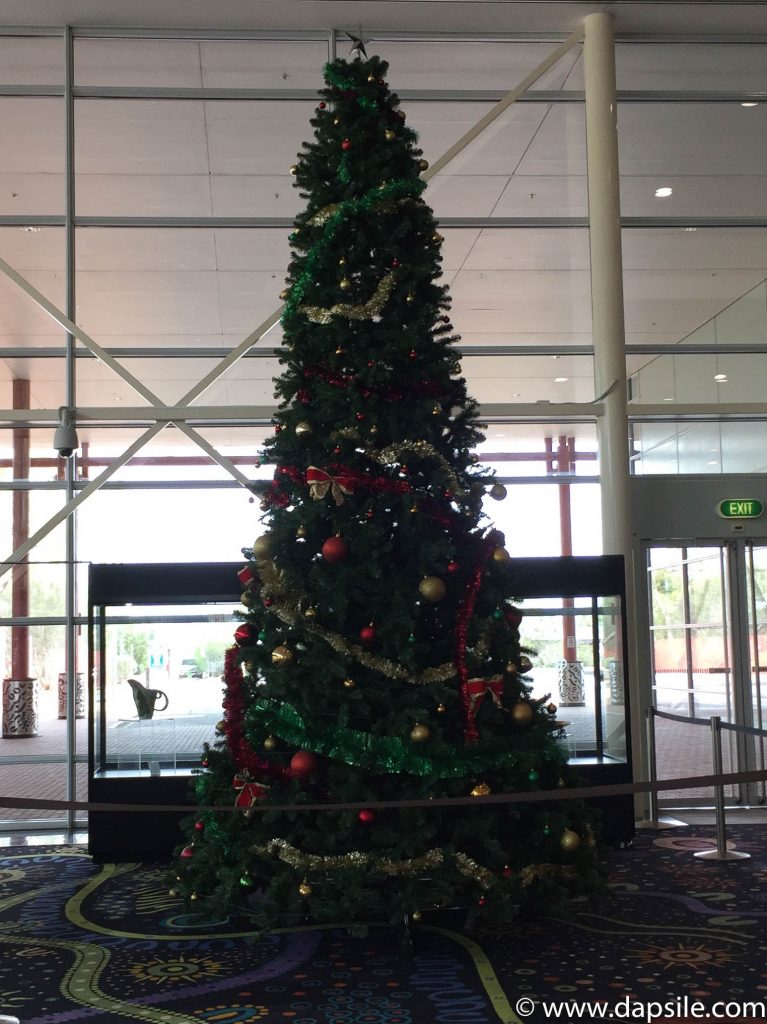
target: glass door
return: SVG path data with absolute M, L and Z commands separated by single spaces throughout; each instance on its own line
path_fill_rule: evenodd
M 688 719 L 707 720 L 717 714 L 724 722 L 761 728 L 767 717 L 767 547 L 744 538 L 725 541 L 651 542 L 646 546 L 650 625 L 653 702 L 658 709 Z M 701 725 L 658 718 L 656 724 L 659 779 L 710 774 L 712 767 L 709 732 Z M 722 730 L 724 772 L 765 767 L 764 739 L 727 730 Z M 728 787 L 724 793 L 730 802 L 752 803 L 765 801 L 765 783 Z M 668 805 L 709 803 L 713 794 L 711 788 L 665 793 L 662 802 Z

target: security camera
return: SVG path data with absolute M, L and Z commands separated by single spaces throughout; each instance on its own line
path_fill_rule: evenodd
M 63 458 L 70 458 L 79 447 L 79 442 L 76 430 L 72 422 L 72 410 L 65 406 L 58 409 L 59 423 L 54 434 L 53 444 L 59 455 Z

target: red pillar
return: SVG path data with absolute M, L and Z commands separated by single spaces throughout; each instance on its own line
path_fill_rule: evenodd
M 29 664 L 29 631 L 26 625 L 11 626 L 11 678 L 17 680 L 30 679 Z M 29 613 L 29 579 L 26 555 L 22 562 L 12 568 L 12 617 L 27 617 Z M 28 427 L 15 427 L 13 433 L 13 480 L 28 480 L 30 471 L 30 432 Z M 29 492 L 25 490 L 13 490 L 13 550 L 17 549 L 29 537 Z M 26 409 L 30 408 L 30 381 L 25 379 L 13 379 L 13 409 Z

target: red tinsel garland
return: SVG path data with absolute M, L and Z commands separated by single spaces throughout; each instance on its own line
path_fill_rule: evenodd
M 245 700 L 243 690 L 243 679 L 239 659 L 239 649 L 234 647 L 227 650 L 225 654 L 224 677 L 226 691 L 223 703 L 224 713 L 224 732 L 231 757 L 240 770 L 248 772 L 252 776 L 265 775 L 287 778 L 289 774 L 288 768 L 257 756 L 251 749 L 244 732 L 243 725 L 245 718 Z
M 479 561 L 472 574 L 468 588 L 459 606 L 455 630 L 456 640 L 456 648 L 455 661 L 460 683 L 461 698 L 465 719 L 464 737 L 467 745 L 478 741 L 478 731 L 475 724 L 476 706 L 469 683 L 469 674 L 465 659 L 468 627 L 480 588 L 485 564 L 495 545 L 496 541 L 486 538 L 483 544 Z

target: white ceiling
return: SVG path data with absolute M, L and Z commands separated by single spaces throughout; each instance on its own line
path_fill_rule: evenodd
M 3 24 L 239 29 L 359 29 L 371 35 L 441 32 L 476 33 L 473 39 L 382 38 L 368 47 L 391 62 L 390 81 L 394 90 L 507 90 L 547 56 L 555 43 L 534 34 L 571 32 L 591 10 L 614 10 L 618 35 L 618 85 L 625 90 L 763 91 L 766 42 L 653 43 L 630 40 L 633 33 L 753 33 L 767 30 L 765 5 L 736 4 L 372 2 L 366 3 L 221 0 L 210 3 L 3 2 L 0 19 Z M 311 100 L 82 99 L 76 101 L 76 209 L 79 216 L 292 218 L 299 206 L 288 169 L 309 129 Z M 77 315 L 79 324 L 104 347 L 189 348 L 235 346 L 278 306 L 288 256 L 287 229 L 167 228 L 79 228 L 77 232 Z M 522 228 L 444 227 L 444 271 L 453 299 L 453 320 L 465 346 L 562 346 L 561 356 L 473 357 L 463 362 L 472 393 L 482 402 L 589 402 L 595 398 L 591 360 L 565 351 L 591 342 L 588 234 L 584 228 L 535 226 Z M 767 163 L 767 101 L 749 109 L 731 102 L 619 104 L 622 208 L 625 217 L 763 218 Z M 581 102 L 523 102 L 514 105 L 429 184 L 426 196 L 439 218 L 584 218 L 587 214 L 584 111 Z M 705 227 L 695 229 L 637 227 L 624 230 L 626 342 L 674 345 L 767 277 L 767 228 Z M 328 49 L 324 40 L 85 39 L 75 40 L 77 86 L 209 87 L 315 90 Z M 64 213 L 64 123 L 62 98 L 0 97 L 0 217 Z M 0 226 L 0 255 L 59 307 L 65 303 L 64 232 L 59 227 Z M 429 160 L 434 161 L 490 108 L 491 102 L 403 99 L 403 106 Z M 61 39 L 0 38 L 0 79 L 7 84 L 58 84 L 64 75 Z M 0 348 L 62 345 L 62 331 L 8 281 L 0 278 Z M 63 361 L 3 357 L 0 350 L 0 407 L 10 407 L 12 377 L 29 376 L 34 407 L 52 408 L 64 402 Z M 190 356 L 181 359 L 135 358 L 125 365 L 170 405 L 217 362 Z M 205 404 L 269 404 L 274 359 L 244 359 L 201 398 Z M 143 404 L 126 384 L 94 360 L 78 360 L 77 405 Z M 583 89 L 581 50 L 576 46 L 534 88 L 566 91 Z M 680 372 L 701 395 L 707 392 L 709 364 L 688 358 Z M 476 38 L 477 33 L 524 33 L 523 41 Z M 652 357 L 631 356 L 628 371 L 635 372 Z M 653 197 L 659 184 L 674 187 L 670 199 Z M 260 344 L 268 348 L 280 338 L 277 328 Z

